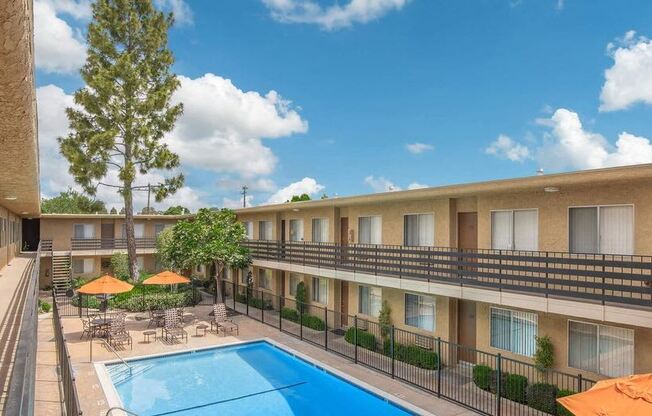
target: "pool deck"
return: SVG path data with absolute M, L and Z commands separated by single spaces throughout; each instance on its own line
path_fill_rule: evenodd
M 236 336 L 217 335 L 208 331 L 205 336 L 196 335 L 195 326 L 200 323 L 208 323 L 210 307 L 197 307 L 192 310 L 197 319 L 186 327 L 188 334 L 188 342 L 171 343 L 158 339 L 145 343 L 143 333 L 147 328 L 147 320 L 137 320 L 145 314 L 129 314 L 127 321 L 128 329 L 133 339 L 133 350 L 121 348 L 117 350 L 122 358 L 126 358 L 220 345 L 263 338 L 267 338 L 281 345 L 294 350 L 360 381 L 438 416 L 464 416 L 478 414 L 472 411 L 442 399 L 438 399 L 432 395 L 386 376 L 287 334 L 245 316 L 235 316 L 234 321 L 240 325 L 240 333 Z M 102 340 L 94 340 L 92 349 L 92 363 L 90 359 L 90 341 L 86 338 L 80 340 L 82 325 L 80 318 L 62 318 L 69 351 L 76 374 L 76 383 L 84 415 L 104 416 L 109 408 L 107 400 L 94 367 L 93 362 L 116 360 L 115 354 L 106 348 Z

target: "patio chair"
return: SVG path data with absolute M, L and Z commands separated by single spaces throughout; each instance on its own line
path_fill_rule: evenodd
M 176 309 L 169 309 L 165 311 L 165 323 L 162 329 L 162 335 L 167 341 L 170 336 L 173 341 L 178 338 L 185 339 L 186 344 L 188 340 L 188 334 L 183 328 L 179 319 Z
M 132 338 L 126 328 L 124 317 L 119 315 L 110 322 L 107 334 L 109 344 L 115 347 L 116 345 L 127 344 L 133 349 Z
M 86 334 L 89 337 L 94 336 L 95 331 L 95 327 L 91 324 L 92 319 L 82 319 L 83 329 L 82 328 L 82 333 L 79 339 L 83 339 Z
M 215 326 L 218 334 L 221 328 L 225 336 L 227 331 L 232 333 L 235 329 L 236 335 L 239 335 L 239 326 L 235 323 L 229 318 L 227 318 L 226 306 L 223 303 L 213 304 L 213 319 L 211 322 L 211 332 Z
M 152 326 L 156 328 L 159 327 L 163 327 L 165 322 L 165 315 L 164 311 L 159 310 L 155 309 L 150 309 L 149 312 L 150 320 L 148 324 L 148 328 Z

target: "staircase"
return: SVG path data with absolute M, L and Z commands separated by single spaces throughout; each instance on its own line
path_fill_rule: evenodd
M 67 253 L 65 254 L 52 254 L 52 279 L 54 292 L 57 297 L 65 297 L 66 291 L 72 287 L 71 253 Z

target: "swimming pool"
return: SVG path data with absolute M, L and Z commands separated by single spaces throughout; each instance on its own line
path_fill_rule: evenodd
M 132 367 L 131 376 L 122 364 L 106 364 L 106 370 L 124 408 L 144 416 L 176 415 L 181 416 L 228 415 L 343 415 L 354 414 L 409 415 L 416 414 L 363 388 L 359 387 L 320 367 L 295 356 L 266 341 L 258 341 L 248 343 L 134 360 L 129 362 Z

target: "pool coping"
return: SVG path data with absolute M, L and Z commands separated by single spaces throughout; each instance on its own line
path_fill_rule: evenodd
M 435 415 L 407 401 L 381 389 L 371 385 L 359 379 L 290 347 L 282 343 L 266 337 L 262 337 L 249 340 L 241 340 L 217 345 L 136 356 L 123 360 L 128 363 L 139 360 L 170 356 L 206 350 L 217 349 L 225 347 L 261 342 L 265 342 L 291 355 L 325 371 L 377 397 L 414 414 L 426 416 L 435 416 Z M 106 365 L 122 363 L 121 359 L 113 359 L 93 362 L 93 365 L 110 408 L 118 407 L 123 409 L 123 404 L 108 372 Z

